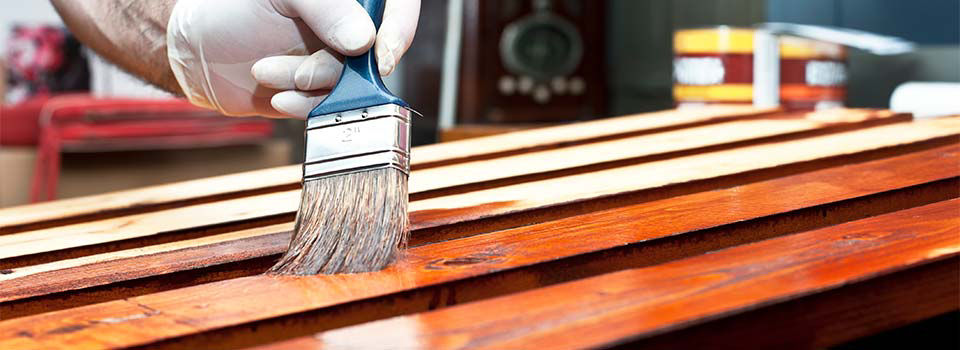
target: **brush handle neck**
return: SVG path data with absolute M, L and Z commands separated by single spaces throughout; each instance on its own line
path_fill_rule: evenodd
M 385 4 L 385 0 L 357 0 L 360 5 L 361 5 L 368 14 L 373 22 L 378 31 L 382 22 L 383 12 Z
M 387 90 L 380 75 L 374 47 L 359 56 L 346 57 L 344 62 L 345 68 L 344 75 L 348 70 L 358 74 L 359 77 L 375 85 L 385 91 Z M 358 0 L 359 4 L 364 8 L 372 20 L 378 33 L 382 20 L 385 0 Z
M 357 109 L 386 104 L 394 104 L 406 107 L 406 103 L 387 89 L 382 80 L 373 47 L 372 49 L 358 56 L 346 57 L 344 63 L 344 68 L 339 81 L 331 93 L 312 110 L 307 118 L 312 118 Z M 370 16 L 378 31 L 382 20 L 385 0 L 357 0 Z

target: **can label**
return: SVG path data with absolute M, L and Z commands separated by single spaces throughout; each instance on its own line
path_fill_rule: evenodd
M 674 42 L 675 53 L 674 64 L 674 97 L 678 107 L 717 103 L 753 104 L 754 62 L 754 29 L 718 27 L 716 28 L 680 30 L 675 33 Z M 821 108 L 842 106 L 845 98 L 847 74 L 845 49 L 841 45 L 785 36 L 780 39 L 780 105 L 789 110 L 811 110 Z

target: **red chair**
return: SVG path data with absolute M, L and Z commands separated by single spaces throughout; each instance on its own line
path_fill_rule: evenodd
M 159 100 L 149 99 L 99 99 L 84 95 L 69 95 L 50 98 L 43 106 L 38 116 L 37 158 L 31 192 L 31 202 L 55 199 L 59 177 L 61 156 L 62 152 L 97 152 L 139 150 L 180 149 L 258 143 L 270 138 L 273 133 L 273 123 L 261 118 L 241 118 L 227 117 L 215 112 L 195 107 L 180 99 Z

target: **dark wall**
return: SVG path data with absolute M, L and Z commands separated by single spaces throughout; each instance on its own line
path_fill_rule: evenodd
M 898 84 L 908 81 L 960 81 L 960 0 L 803 0 L 768 0 L 768 19 L 774 21 L 826 25 L 850 28 L 901 37 L 919 44 L 917 50 L 909 54 L 894 56 L 877 56 L 851 49 L 849 60 L 849 76 L 847 105 L 853 107 L 888 107 L 889 97 Z
M 955 45 L 960 43 L 960 0 L 890 0 L 886 1 L 870 0 L 770 0 L 768 6 L 768 17 L 773 21 L 828 25 L 859 29 L 877 33 L 902 37 L 922 45 Z

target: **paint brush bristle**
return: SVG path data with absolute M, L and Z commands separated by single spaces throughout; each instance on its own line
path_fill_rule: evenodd
M 407 241 L 408 231 L 407 207 L 408 203 L 407 174 L 395 168 L 382 168 L 308 180 L 304 183 L 293 236 L 288 250 L 267 273 L 302 275 L 370 272 L 382 269 L 394 262 Z

